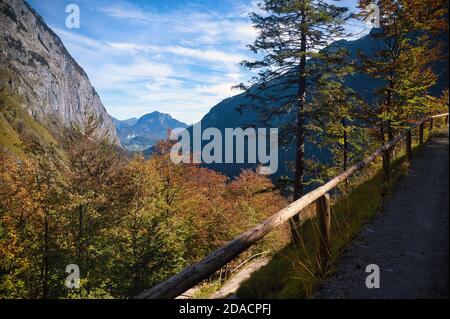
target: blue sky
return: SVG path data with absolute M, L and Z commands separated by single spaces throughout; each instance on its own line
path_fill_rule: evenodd
M 250 74 L 239 66 L 240 60 L 254 58 L 246 46 L 257 36 L 248 19 L 248 13 L 257 10 L 256 1 L 252 0 L 130 0 L 126 1 L 100 0 L 28 0 L 32 7 L 43 16 L 48 25 L 59 35 L 68 50 L 85 70 L 94 86 L 99 93 L 103 103 L 110 114 L 120 119 L 135 117 L 157 110 L 169 114 L 178 119 L 190 124 L 200 120 L 217 102 L 241 92 L 230 89 L 234 85 L 250 79 Z M 80 7 L 80 29 L 68 29 L 65 25 L 67 14 L 64 9 L 72 2 Z M 354 5 L 357 0 L 344 0 L 339 3 Z

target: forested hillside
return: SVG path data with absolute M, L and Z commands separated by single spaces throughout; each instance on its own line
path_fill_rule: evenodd
M 250 48 L 260 60 L 242 62 L 242 66 L 255 76 L 247 83 L 235 83 L 245 92 L 217 104 L 201 121 L 202 129 L 217 128 L 220 133 L 226 128 L 274 127 L 279 129 L 279 170 L 269 177 L 257 173 L 258 164 L 175 164 L 170 155 L 174 142 L 163 137 L 163 132 L 181 123 L 160 113 L 147 115 L 138 120 L 123 124 L 118 131 L 126 140 L 134 134 L 132 127 L 146 133 L 144 141 L 129 139 L 131 149 L 141 151 L 151 145 L 151 157 L 138 153 L 131 155 L 120 146 L 113 122 L 84 71 L 68 53 L 61 41 L 30 6 L 22 0 L 0 0 L 0 215 L 0 298 L 131 298 L 177 273 L 306 194 L 310 190 L 342 172 L 425 116 L 448 111 L 448 34 L 448 3 L 442 0 L 381 0 L 382 27 L 357 40 L 346 42 L 347 9 L 321 0 L 264 0 L 260 6 L 264 15 L 251 14 L 249 18 L 258 34 Z M 300 216 L 294 216 L 288 225 L 282 225 L 225 267 L 232 268 L 254 254 L 266 251 L 276 252 L 289 243 L 303 245 Z M 71 264 L 79 265 L 81 284 L 79 289 L 68 289 L 65 284 L 66 267 Z M 396 154 L 387 148 L 382 154 L 387 161 Z M 388 175 L 396 166 L 384 165 L 381 169 Z M 362 198 L 360 202 L 369 203 L 373 214 L 372 201 Z M 376 200 L 369 189 L 364 195 Z M 345 202 L 340 209 L 349 215 Z M 361 220 L 352 216 L 360 227 Z M 360 0 L 363 8 L 367 1 Z
M 281 208 L 285 203 L 268 179 L 246 170 L 232 183 L 223 175 L 195 166 L 175 166 L 163 151 L 148 161 L 138 157 L 128 162 L 114 153 L 114 149 L 109 144 L 96 142 L 88 135 L 76 131 L 68 133 L 67 142 L 64 152 L 66 159 L 59 166 L 50 153 L 40 153 L 36 147 L 22 155 L 16 155 L 2 147 L 0 154 L 0 226 L 0 297 L 5 298 L 80 298 L 101 297 L 128 298 L 137 294 L 201 258 L 233 237 Z M 81 289 L 69 290 L 65 287 L 65 266 L 74 263 L 79 266 L 82 278 Z M 281 231 L 252 251 L 257 251 L 269 245 L 278 246 L 287 240 Z
M 170 145 L 163 142 L 155 148 L 155 155 L 148 161 L 140 157 L 128 158 L 118 144 L 111 120 L 83 71 L 68 53 L 58 38 L 26 3 L 19 1 L 1 1 L 0 117 L 0 298 L 130 298 L 202 257 L 234 236 L 282 207 L 286 203 L 269 180 L 250 171 L 246 171 L 233 181 L 222 175 L 195 165 L 177 166 L 170 161 L 168 153 Z M 81 274 L 81 288 L 71 291 L 65 287 L 66 267 L 70 264 L 78 264 Z M 279 245 L 288 239 L 281 232 L 255 250 L 268 245 Z M 29 76 L 30 72 L 39 76 L 34 80 Z M 60 83 L 75 82 L 75 87 Z M 64 64 L 65 72 L 58 68 Z
M 37 121 L 31 118 L 23 109 L 23 100 L 2 85 L 0 92 L 2 145 L 0 151 L 0 298 L 129 298 L 203 257 L 209 252 L 287 204 L 270 180 L 250 171 L 244 171 L 237 179 L 230 181 L 226 176 L 195 165 L 176 166 L 169 158 L 170 143 L 162 142 L 155 147 L 155 153 L 149 161 L 142 157 L 126 158 L 121 150 L 107 139 L 99 139 L 96 135 L 99 120 L 93 115 L 87 117 L 82 129 L 75 125 L 64 130 L 57 140 Z M 76 263 L 80 268 L 82 278 L 81 288 L 71 291 L 65 287 L 65 266 Z M 277 247 L 288 241 L 288 236 L 282 230 L 249 253 L 269 247 Z

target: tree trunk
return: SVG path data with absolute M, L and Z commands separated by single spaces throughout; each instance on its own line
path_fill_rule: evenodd
M 391 141 L 394 137 L 394 132 L 391 125 L 390 120 L 389 122 L 388 120 L 387 125 L 388 141 Z
M 320 247 L 319 251 L 320 261 L 320 274 L 324 275 L 329 268 L 331 252 L 331 246 L 330 242 L 331 232 L 331 216 L 330 195 L 327 193 L 316 201 L 316 209 L 320 227 L 319 231 L 320 235 Z
M 390 149 L 389 149 L 382 151 L 382 165 L 384 173 L 384 180 L 386 183 L 389 182 L 390 176 Z M 382 121 L 380 124 L 380 129 L 379 133 L 380 135 L 381 145 L 384 145 L 386 142 L 385 129 Z M 389 125 L 386 125 L 388 128 L 389 129 Z M 386 141 L 390 142 L 390 140 Z
M 298 86 L 298 91 L 297 95 L 298 101 L 297 118 L 296 137 L 297 141 L 296 150 L 295 169 L 294 192 L 293 197 L 294 201 L 300 198 L 303 194 L 304 164 L 304 118 L 303 114 L 305 101 L 306 67 L 306 15 L 304 7 L 301 12 L 302 18 L 301 26 L 302 30 L 301 37 L 301 46 L 300 50 L 301 56 L 299 67 Z M 292 239 L 294 243 L 299 242 L 299 233 L 300 219 L 299 215 L 295 215 L 290 222 L 291 228 Z
M 382 158 L 383 162 L 384 178 L 385 182 L 388 183 L 390 182 L 390 174 L 391 168 L 390 161 L 391 153 L 390 149 L 386 149 L 388 150 L 383 151 Z
M 49 243 L 48 236 L 48 219 L 46 215 L 44 218 L 44 248 L 43 265 L 44 269 L 43 274 L 43 294 L 42 296 L 45 300 L 48 296 L 48 282 L 49 260 L 48 256 L 49 246 L 48 241 Z
M 393 93 L 395 85 L 392 74 L 390 79 L 389 82 L 389 89 L 386 103 L 387 109 L 388 114 L 390 115 L 395 107 L 395 98 L 393 95 Z M 387 127 L 388 141 L 391 141 L 394 137 L 394 132 L 392 128 L 391 121 L 391 119 L 387 119 Z M 394 61 L 393 61 L 395 64 L 396 59 L 394 56 Z
M 343 171 L 346 171 L 348 166 L 348 142 L 347 131 L 346 122 L 344 118 L 342 119 L 343 133 L 344 146 L 343 149 Z
M 84 209 L 83 204 L 79 206 L 78 215 L 78 225 L 77 244 L 77 256 L 79 260 L 80 263 L 82 258 L 82 253 L 83 247 L 82 249 L 83 231 Z

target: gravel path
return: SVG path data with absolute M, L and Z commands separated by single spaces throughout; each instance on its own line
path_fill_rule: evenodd
M 401 179 L 393 195 L 386 200 L 381 213 L 368 223 L 357 239 L 342 254 L 336 267 L 336 272 L 330 276 L 316 292 L 315 298 L 449 298 L 449 211 L 449 157 L 448 134 L 439 134 L 434 136 L 414 158 L 409 174 Z M 365 271 L 368 264 L 377 264 L 380 270 L 380 288 L 368 289 L 365 284 L 368 275 Z

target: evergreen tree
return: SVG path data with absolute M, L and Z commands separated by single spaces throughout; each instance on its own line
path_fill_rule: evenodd
M 259 101 L 258 106 L 261 110 L 262 118 L 267 122 L 274 121 L 283 129 L 284 140 L 291 143 L 295 141 L 295 173 L 293 199 L 296 200 L 303 195 L 305 166 L 304 155 L 304 146 L 306 134 L 306 125 L 310 114 L 306 111 L 307 96 L 312 88 L 317 70 L 312 63 L 307 63 L 308 58 L 321 61 L 322 66 L 328 62 L 330 56 L 321 50 L 329 44 L 339 38 L 344 36 L 344 27 L 346 8 L 337 6 L 322 0 L 265 0 L 260 6 L 266 14 L 260 15 L 255 13 L 251 14 L 251 20 L 259 33 L 254 43 L 248 47 L 255 53 L 263 56 L 260 60 L 251 62 L 245 60 L 242 65 L 251 70 L 261 70 L 252 81 L 253 87 L 248 91 L 251 96 Z M 294 241 L 298 239 L 297 230 L 299 219 L 297 215 L 291 222 Z M 240 88 L 247 89 L 241 83 Z M 291 121 L 294 116 L 295 122 Z

